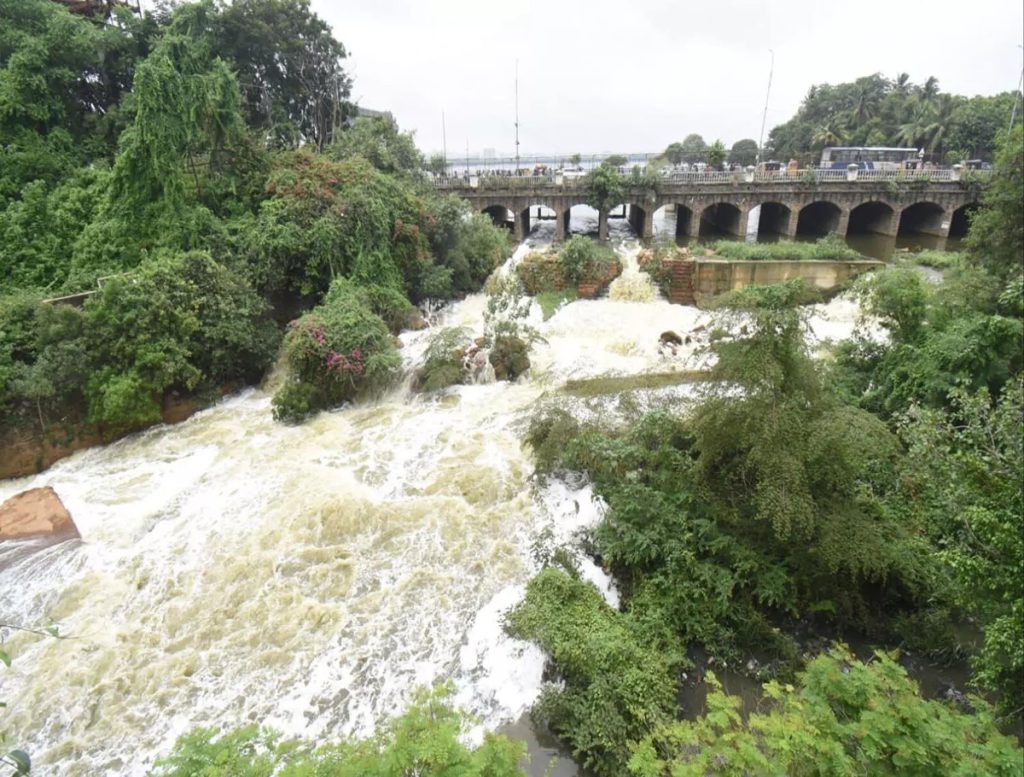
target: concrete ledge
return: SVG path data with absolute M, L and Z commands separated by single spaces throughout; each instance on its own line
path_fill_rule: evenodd
M 837 293 L 846 282 L 864 273 L 884 267 L 884 262 L 869 259 L 836 261 L 808 260 L 731 260 L 713 257 L 694 259 L 693 286 L 698 305 L 707 298 L 752 285 L 773 285 L 800 278 L 826 295 Z

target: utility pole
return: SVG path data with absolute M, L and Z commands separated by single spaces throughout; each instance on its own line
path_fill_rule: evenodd
M 446 139 L 446 133 L 445 114 L 442 109 L 442 131 L 443 147 L 444 171 L 447 175 L 447 162 Z
M 469 143 L 467 137 L 466 142 L 466 174 L 469 175 Z
M 774 66 L 774 54 L 773 50 L 769 49 L 771 56 L 771 61 L 765 102 L 757 153 L 755 163 L 756 165 L 760 163 L 761 159 L 763 143 L 763 139 L 767 113 Z
M 515 152 L 515 167 L 518 172 L 520 162 L 519 151 L 520 142 L 519 139 L 519 126 L 518 103 L 518 60 L 516 60 L 515 67 Z

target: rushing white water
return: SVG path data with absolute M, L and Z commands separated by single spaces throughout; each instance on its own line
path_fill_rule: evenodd
M 685 335 L 708 320 L 699 310 L 665 303 L 635 272 L 635 244 L 622 247 L 633 260 L 613 298 L 568 304 L 547 321 L 533 320 L 546 341 L 535 346 L 532 371 L 518 382 L 460 386 L 432 396 L 411 396 L 404 388 L 376 403 L 324 413 L 298 427 L 273 422 L 268 391 L 248 389 L 178 425 L 153 428 L 108 446 L 81 452 L 35 477 L 0 483 L 0 500 L 29 487 L 53 485 L 73 515 L 83 537 L 34 555 L 0 558 L 0 621 L 32 626 L 58 622 L 65 641 L 14 632 L 6 642 L 15 664 L 2 675 L 3 697 L 11 706 L 3 723 L 13 742 L 32 751 L 39 775 L 140 775 L 188 729 L 265 722 L 290 735 L 324 738 L 366 733 L 404 707 L 414 687 L 453 678 L 459 703 L 478 714 L 487 729 L 518 718 L 539 694 L 544 659 L 539 650 L 502 633 L 502 614 L 520 598 L 537 565 L 537 546 L 563 544 L 600 518 L 603 506 L 589 490 L 555 482 L 541 488 L 531 479 L 532 462 L 520 443 L 526 421 L 543 396 L 578 378 L 691 368 L 696 341 L 673 354 L 659 347 L 658 334 L 669 329 Z M 481 330 L 486 298 L 476 294 L 436 315 L 437 323 Z M 857 309 L 840 300 L 815 311 L 820 335 L 848 334 Z M 581 557 L 582 571 L 614 605 L 619 595 L 604 572 Z M 403 334 L 403 353 L 410 368 L 422 356 L 430 331 Z

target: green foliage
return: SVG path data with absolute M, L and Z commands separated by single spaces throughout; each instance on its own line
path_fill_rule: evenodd
M 1024 470 L 1024 440 L 1020 434 L 1024 414 L 1024 384 L 1018 374 L 995 403 L 985 389 L 972 393 L 958 388 L 951 391 L 952 414 L 914 407 L 899 427 L 908 451 L 901 473 L 907 505 L 916 521 L 925 526 L 956 583 L 956 597 L 960 606 L 981 616 L 986 640 L 976 663 L 976 681 L 983 688 L 1000 692 L 1000 709 L 1012 715 L 1024 707 L 1024 689 L 1019 682 L 1024 671 L 1024 583 L 1019 572 L 1024 566 L 1024 499 L 1019 478 Z
M 416 691 L 408 711 L 385 724 L 373 738 L 317 746 L 283 740 L 274 732 L 253 725 L 220 735 L 215 729 L 201 729 L 179 738 L 171 755 L 157 762 L 153 777 L 293 777 L 406 777 L 411 774 L 426 777 L 524 777 L 517 765 L 524 753 L 524 747 L 501 736 L 488 734 L 481 746 L 471 749 L 460 743 L 460 737 L 467 728 L 465 717 L 450 705 L 451 688 L 442 687 L 432 692 Z
M 969 715 L 936 701 L 922 700 L 916 685 L 894 659 L 881 651 L 868 664 L 856 660 L 844 647 L 838 647 L 810 662 L 797 687 L 771 682 L 764 686 L 768 709 L 741 715 L 739 698 L 726 695 L 712 674 L 706 713 L 696 720 L 672 723 L 638 743 L 629 762 L 629 772 L 639 777 L 770 774 L 789 775 L 853 776 L 869 774 L 934 775 L 1019 775 L 1022 753 L 1011 737 L 1001 736 L 985 703 Z
M 271 144 L 286 147 L 309 143 L 321 149 L 340 133 L 340 127 L 349 111 L 346 101 L 350 93 L 351 81 L 341 65 L 347 54 L 343 45 L 333 37 L 330 26 L 310 10 L 309 0 L 235 0 L 229 3 L 219 0 L 215 14 L 202 20 L 190 19 L 191 33 L 196 36 L 201 28 L 210 41 L 212 49 L 232 65 L 241 89 L 247 124 L 265 135 Z
M 607 211 L 621 202 L 625 190 L 623 180 L 616 168 L 606 163 L 603 163 L 586 175 L 584 182 L 587 193 L 587 204 L 600 211 Z
M 11 203 L 0 220 L 0 290 L 20 288 L 61 288 L 66 281 L 75 244 L 83 230 L 97 215 L 109 181 L 109 174 L 106 170 L 82 168 L 48 192 L 42 180 L 31 182 L 22 189 L 20 199 Z
M 565 278 L 573 285 L 577 285 L 587 277 L 591 277 L 598 271 L 601 266 L 618 262 L 617 256 L 613 250 L 605 246 L 600 245 L 585 235 L 574 235 L 565 244 L 559 252 L 558 259 L 562 267 Z
M 924 147 L 938 161 L 944 161 L 947 149 L 959 149 L 973 157 L 990 158 L 995 146 L 997 128 L 1004 127 L 1014 95 L 966 98 L 956 95 L 941 93 L 936 79 L 930 78 L 922 85 L 913 84 L 905 73 L 888 80 L 878 73 L 836 85 L 822 84 L 812 86 L 794 117 L 772 129 L 767 143 L 768 155 L 780 159 L 796 158 L 807 164 L 816 164 L 818 151 L 824 146 L 845 145 Z
M 681 144 L 679 144 L 678 154 L 679 160 L 690 164 L 707 161 L 707 145 L 703 139 L 699 134 L 690 134 L 685 137 Z
M 418 375 L 418 382 L 423 391 L 432 392 L 462 382 L 464 378 L 464 360 L 466 351 L 472 343 L 468 329 L 463 328 L 445 328 L 432 336 L 426 351 L 424 361 Z
M 707 150 L 707 160 L 710 167 L 716 170 L 720 170 L 728 154 L 727 150 L 721 140 L 715 140 Z
M 275 417 L 279 420 L 297 421 L 301 419 L 300 411 L 327 409 L 386 388 L 397 376 L 401 360 L 384 320 L 372 311 L 359 287 L 342 280 L 332 285 L 322 304 L 289 325 L 289 331 L 284 340 L 284 353 L 289 369 L 289 380 L 275 398 Z M 289 387 L 295 382 L 309 388 L 298 389 Z
M 958 385 L 974 389 L 985 387 L 993 394 L 998 394 L 1006 381 L 1021 370 L 1024 348 L 1024 324 L 1008 296 L 1005 307 L 998 300 L 997 286 L 985 272 L 964 267 L 947 270 L 944 282 L 932 291 L 912 270 L 896 269 L 858 281 L 858 291 L 867 312 L 877 316 L 892 338 L 890 345 L 883 345 L 863 336 L 840 346 L 833 376 L 843 392 L 859 405 L 887 418 L 904 413 L 915 403 L 935 408 L 949 407 L 950 392 Z
M 1024 199 L 1020 196 L 1024 188 L 1024 121 L 1010 134 L 1003 134 L 995 163 L 996 172 L 984 195 L 983 206 L 973 217 L 967 243 L 972 261 L 984 268 L 990 275 L 1004 282 L 1018 278 L 1024 270 Z
M 965 254 L 953 251 L 922 250 L 911 253 L 899 254 L 893 258 L 900 264 L 917 265 L 943 270 L 962 266 L 965 262 L 966 258 Z
M 451 294 L 463 294 L 478 291 L 489 276 L 511 254 L 511 245 L 507 231 L 496 227 L 485 214 L 473 214 L 460 219 L 453 240 L 443 253 L 438 255 L 438 262 L 451 276 Z M 435 297 L 448 296 L 434 294 Z
M 279 155 L 266 186 L 269 198 L 263 202 L 253 228 L 239 235 L 239 252 L 247 259 L 257 285 L 268 290 L 294 290 L 303 294 L 324 293 L 334 278 L 347 277 L 356 281 L 387 286 L 417 298 L 419 274 L 426 259 L 426 241 L 419 227 L 420 205 L 411 192 L 358 157 L 338 163 L 305 150 Z
M 628 158 L 624 155 L 620 154 L 613 154 L 605 159 L 602 164 L 612 167 L 617 168 L 625 166 L 628 162 Z
M 533 714 L 567 742 L 583 765 L 602 777 L 617 777 L 624 772 L 629 742 L 640 737 L 651 728 L 670 721 L 675 709 L 675 661 L 645 643 L 625 616 L 611 610 L 594 587 L 556 568 L 547 568 L 528 583 L 526 598 L 508 614 L 508 630 L 518 638 L 534 640 L 551 656 L 565 684 L 563 688 L 547 687 Z
M 12 423 L 19 414 L 37 418 L 44 428 L 46 416 L 85 417 L 116 432 L 159 421 L 162 395 L 172 389 L 185 391 L 256 379 L 271 362 L 278 340 L 276 329 L 264 318 L 265 306 L 242 280 L 201 252 L 171 254 L 150 260 L 130 276 L 111 277 L 100 292 L 88 300 L 83 311 L 65 306 L 38 305 L 38 297 L 27 295 L 6 299 L 0 310 L 0 404 L 6 404 Z
M 394 117 L 389 114 L 379 117 L 358 119 L 352 127 L 336 135 L 333 143 L 326 151 L 330 158 L 341 161 L 357 156 L 363 158 L 383 173 L 399 176 L 416 177 L 420 175 L 424 162 L 422 155 L 416 147 L 411 133 L 401 133 Z
M 834 235 L 828 235 L 812 243 L 791 241 L 782 241 L 774 243 L 750 243 L 734 241 L 718 241 L 712 246 L 715 254 L 724 258 L 736 260 L 820 260 L 833 261 L 856 260 L 862 258 L 860 253 L 848 246 L 843 239 Z
M 736 141 L 733 145 L 729 152 L 728 161 L 745 167 L 756 163 L 758 152 L 758 146 L 755 140 L 747 138 Z
M 270 364 L 278 340 L 274 327 L 263 319 L 264 305 L 240 279 L 203 253 L 188 253 L 151 260 L 130 276 L 110 278 L 98 295 L 85 303 L 84 336 L 92 367 L 85 386 L 89 419 L 116 428 L 131 428 L 159 420 L 162 394 L 172 387 L 190 391 L 203 382 L 217 386 L 229 380 L 253 380 Z

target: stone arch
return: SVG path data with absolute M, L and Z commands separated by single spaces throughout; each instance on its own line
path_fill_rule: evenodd
M 791 236 L 791 222 L 793 215 L 791 208 L 783 203 L 775 201 L 768 201 L 759 204 L 760 210 L 757 235 L 757 239 Z
M 799 212 L 796 232 L 797 236 L 822 236 L 839 231 L 842 217 L 842 209 L 834 203 L 826 201 L 815 201 L 803 207 Z
M 899 219 L 898 235 L 902 236 L 923 234 L 941 237 L 945 237 L 949 228 L 948 222 L 943 226 L 945 219 L 946 211 L 941 205 L 928 201 L 923 201 L 907 206 L 901 213 Z
M 511 209 L 504 205 L 500 204 L 492 204 L 482 209 L 482 213 L 490 217 L 493 223 L 497 226 L 508 227 L 512 225 L 513 221 L 513 215 Z
M 519 240 L 523 240 L 530 235 L 537 222 L 543 220 L 556 220 L 560 213 L 558 209 L 540 199 L 532 199 L 527 200 L 526 206 L 515 210 L 515 234 Z M 544 214 L 544 210 L 551 212 L 554 216 Z
M 896 210 L 888 204 L 880 201 L 867 201 L 853 208 L 850 213 L 847 234 L 863 234 L 870 233 L 891 236 L 896 234 L 895 223 Z
M 970 222 L 974 212 L 978 209 L 979 203 L 968 203 L 955 209 L 950 219 L 949 237 L 954 238 L 962 238 L 966 236 L 969 230 Z
M 662 235 L 679 238 L 685 238 L 693 235 L 693 230 L 697 225 L 699 220 L 694 220 L 694 210 L 687 206 L 679 203 L 668 202 L 651 209 L 652 230 Z
M 701 211 L 698 237 L 711 237 L 718 234 L 743 237 L 745 229 L 744 214 L 740 207 L 730 202 L 720 201 L 707 206 Z

